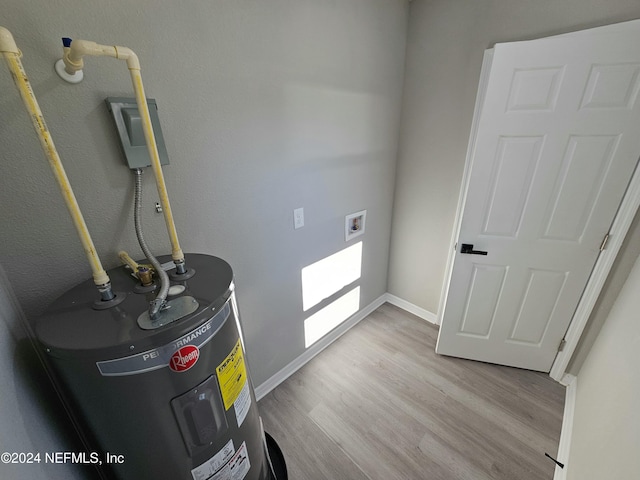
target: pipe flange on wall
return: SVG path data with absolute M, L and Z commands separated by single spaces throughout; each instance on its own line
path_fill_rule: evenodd
M 63 59 L 59 59 L 55 64 L 55 70 L 58 75 L 67 82 L 75 84 L 80 83 L 83 79 L 84 75 L 82 69 L 72 74 L 67 73 L 65 69 L 65 65 Z

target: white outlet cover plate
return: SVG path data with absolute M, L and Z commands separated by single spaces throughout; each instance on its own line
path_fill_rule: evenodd
M 294 210 L 294 229 L 298 229 L 304 226 L 304 209 L 302 208 L 298 208 Z
M 366 220 L 366 216 L 367 210 L 363 210 L 358 212 L 350 214 L 345 217 L 345 241 L 348 241 L 356 237 L 365 233 Z

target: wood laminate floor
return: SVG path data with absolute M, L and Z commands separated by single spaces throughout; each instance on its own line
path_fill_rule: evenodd
M 508 479 L 513 480 L 551 480 L 555 466 L 543 453 L 557 453 L 563 411 L 564 388 L 544 374 L 435 355 L 437 328 L 395 306 L 384 304 L 261 400 L 259 406 L 266 430 L 277 440 L 285 456 L 290 480 L 458 480 Z

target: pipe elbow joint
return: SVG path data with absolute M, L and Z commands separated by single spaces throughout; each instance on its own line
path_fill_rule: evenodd
M 73 40 L 71 43 L 69 53 L 69 60 L 73 63 L 81 62 L 83 57 L 86 55 L 91 55 L 95 56 L 103 54 L 103 49 L 100 45 L 95 42 L 86 40 Z
M 129 70 L 141 70 L 140 63 L 138 57 L 134 51 L 127 47 L 118 46 L 114 46 L 116 53 L 116 58 L 127 61 L 126 62 Z
M 10 31 L 4 27 L 0 27 L 0 53 L 8 53 L 21 54 Z

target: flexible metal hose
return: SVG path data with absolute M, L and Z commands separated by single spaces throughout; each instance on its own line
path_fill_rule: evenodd
M 160 280 L 160 287 L 155 299 L 150 303 L 149 312 L 150 318 L 153 320 L 157 319 L 162 308 L 166 304 L 166 300 L 170 286 L 169 277 L 162 267 L 158 260 L 154 257 L 144 239 L 140 220 L 141 216 L 142 190 L 142 169 L 134 169 L 135 179 L 134 223 L 136 235 L 140 246 L 144 254 L 154 268 L 158 275 Z

